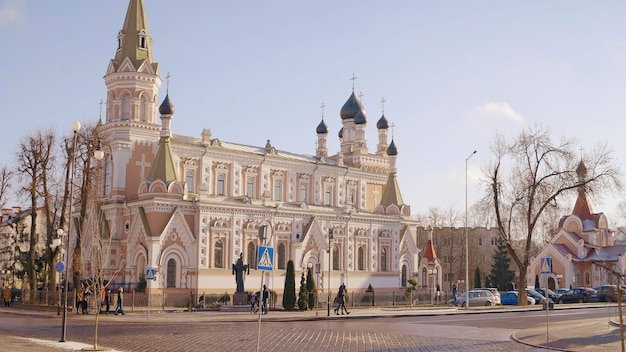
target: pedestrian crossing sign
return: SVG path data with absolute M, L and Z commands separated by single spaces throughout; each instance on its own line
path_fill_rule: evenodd
M 153 268 L 149 268 L 147 269 L 146 270 L 146 280 L 155 280 L 156 278 L 156 270 Z
M 551 274 L 552 272 L 552 265 L 551 258 L 542 258 L 541 261 L 541 274 Z
M 258 257 L 258 262 L 257 269 L 267 271 L 272 271 L 273 267 L 274 249 L 271 247 L 259 246 Z

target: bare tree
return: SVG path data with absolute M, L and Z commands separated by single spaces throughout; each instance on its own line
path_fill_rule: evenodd
M 556 207 L 561 198 L 583 187 L 588 194 L 599 195 L 608 189 L 621 189 L 620 173 L 613 160 L 612 152 L 605 146 L 599 146 L 582 160 L 577 159 L 573 150 L 575 143 L 574 139 L 563 138 L 556 144 L 550 139 L 550 130 L 538 125 L 526 129 L 509 142 L 501 134 L 497 134 L 491 147 L 494 157 L 484 172 L 487 178 L 487 190 L 485 198 L 493 207 L 498 234 L 506 246 L 519 271 L 519 288 L 526 287 L 526 275 L 534 242 L 541 223 L 547 216 L 551 208 Z M 526 304 L 526 291 L 520 288 L 518 299 L 520 305 Z M 524 244 L 522 249 L 515 249 L 514 240 L 522 240 Z M 586 166 L 588 172 L 577 172 L 577 167 Z
M 55 138 L 53 130 L 43 131 L 39 130 L 32 134 L 27 136 L 21 141 L 17 155 L 18 160 L 17 165 L 17 171 L 24 184 L 21 191 L 29 196 L 31 211 L 31 222 L 29 240 L 29 247 L 28 256 L 26 262 L 26 270 L 29 280 L 28 284 L 31 289 L 36 289 L 37 277 L 36 259 L 38 259 L 37 248 L 37 221 L 40 196 L 46 172 L 51 166 L 50 160 Z
M 10 182 L 14 173 L 5 165 L 0 169 L 0 208 L 4 208 L 6 206 L 8 195 L 8 193 L 11 189 L 11 184 Z

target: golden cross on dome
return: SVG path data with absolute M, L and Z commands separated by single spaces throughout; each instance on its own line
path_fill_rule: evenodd
M 382 109 L 382 113 L 384 116 L 384 111 L 385 103 L 386 101 L 384 97 L 383 97 L 381 101 Z
M 100 116 L 99 116 L 101 120 L 102 111 L 102 107 L 104 103 L 102 99 L 101 98 L 99 103 L 100 109 Z
M 169 88 L 170 78 L 171 76 L 169 72 L 168 72 L 166 76 L 166 94 L 169 94 Z
M 322 119 L 324 118 L 325 106 L 326 105 L 322 102 L 321 106 L 320 106 L 322 114 Z
M 358 77 L 353 73 L 352 77 L 349 79 L 352 80 L 352 89 L 354 92 L 355 86 L 355 82 Z
M 395 123 L 392 122 L 390 125 L 392 133 L 392 140 L 394 137 L 394 133 Z

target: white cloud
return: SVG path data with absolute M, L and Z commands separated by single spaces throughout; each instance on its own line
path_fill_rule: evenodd
M 24 7 L 23 0 L 8 0 L 0 3 L 0 26 L 4 26 L 13 23 L 18 22 L 23 16 L 23 11 Z
M 489 102 L 477 107 L 472 110 L 471 115 L 476 116 L 481 116 L 494 118 L 501 119 L 506 119 L 523 124 L 524 122 L 524 118 L 522 114 L 514 110 L 508 103 L 504 102 Z

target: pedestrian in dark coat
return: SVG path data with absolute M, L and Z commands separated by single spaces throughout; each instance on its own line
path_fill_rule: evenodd
M 118 290 L 117 297 L 117 303 L 115 311 L 115 315 L 116 315 L 120 314 L 125 315 L 125 313 L 123 309 L 123 289 L 121 286 Z

